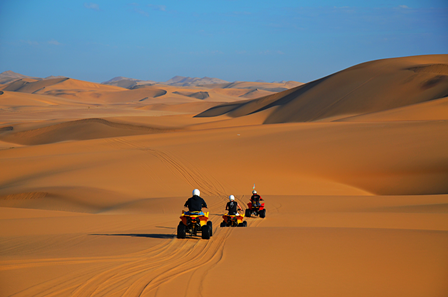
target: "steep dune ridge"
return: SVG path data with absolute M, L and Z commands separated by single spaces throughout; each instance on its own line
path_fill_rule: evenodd
M 431 56 L 422 56 L 388 59 L 369 62 L 355 66 L 318 80 L 281 93 L 247 102 L 241 104 L 217 106 L 197 116 L 213 116 L 227 114 L 232 117 L 243 116 L 248 114 L 275 107 L 264 123 L 304 122 L 335 118 L 376 112 L 423 102 L 444 97 L 448 94 L 448 55 L 433 55 Z
M 46 93 L 46 89 L 44 92 L 44 89 L 63 82 L 69 79 L 67 78 L 54 78 L 56 79 L 40 80 L 36 81 L 36 80 L 23 79 L 15 81 L 11 83 L 6 87 L 3 90 L 10 91 L 29 93 L 36 93 L 40 91 L 41 95 L 42 94 Z

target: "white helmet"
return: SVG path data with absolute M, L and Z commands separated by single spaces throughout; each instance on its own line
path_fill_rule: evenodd
M 230 201 L 234 201 L 235 199 L 234 195 L 230 195 L 229 198 Z
M 252 191 L 253 194 L 257 194 L 257 191 L 255 190 Z
M 194 197 L 195 196 L 200 196 L 200 191 L 198 189 L 194 189 L 192 193 Z

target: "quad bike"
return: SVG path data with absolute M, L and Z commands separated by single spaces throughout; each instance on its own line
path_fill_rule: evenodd
M 193 213 L 187 214 L 183 211 L 180 217 L 181 221 L 177 228 L 177 238 L 186 238 L 187 233 L 191 236 L 197 236 L 200 231 L 202 239 L 209 239 L 213 235 L 212 222 L 208 221 L 209 211 L 202 215 L 198 213 L 197 214 Z
M 252 204 L 252 202 L 247 203 L 248 207 L 245 212 L 245 216 L 247 217 L 251 217 L 251 215 L 258 216 L 260 216 L 260 218 L 265 218 L 266 214 L 266 210 L 264 207 L 264 203 L 259 204 L 261 205 Z
M 247 223 L 248 222 L 244 221 L 244 216 L 243 214 L 237 215 L 224 214 L 222 217 L 223 217 L 223 222 L 221 222 L 220 227 L 247 227 Z

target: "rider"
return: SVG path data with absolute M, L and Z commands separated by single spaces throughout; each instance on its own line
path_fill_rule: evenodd
M 184 206 L 184 207 L 188 207 L 189 211 L 184 213 L 187 215 L 194 214 L 201 215 L 205 215 L 202 211 L 202 207 L 208 208 L 207 207 L 207 205 L 203 198 L 200 197 L 200 192 L 198 189 L 194 189 L 192 193 L 193 195 L 192 197 L 187 200 Z
M 226 210 L 228 210 L 228 214 L 231 215 L 239 215 L 238 211 L 236 210 L 242 210 L 241 206 L 235 201 L 235 197 L 232 195 L 229 196 L 229 201 L 226 206 Z
M 259 194 L 258 195 L 256 190 L 253 190 L 252 192 L 253 196 L 252 194 L 250 201 L 251 200 L 252 205 L 257 206 L 261 206 L 260 201 L 264 201 L 263 200 Z

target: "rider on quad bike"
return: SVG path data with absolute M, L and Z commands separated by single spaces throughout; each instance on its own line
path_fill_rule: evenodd
M 238 210 L 242 210 L 241 206 L 235 200 L 234 194 L 229 196 L 229 201 L 226 205 L 226 210 L 228 210 L 228 214 L 231 215 L 239 215 Z
M 220 225 L 220 227 L 247 227 L 247 223 L 244 219 L 244 214 L 239 215 L 238 211 L 242 209 L 240 205 L 235 201 L 235 197 L 232 195 L 229 196 L 229 201 L 226 205 L 226 210 L 228 211 L 227 213 L 223 215 L 223 220 Z
M 260 216 L 261 218 L 265 218 L 266 212 L 264 208 L 264 203 L 260 203 L 260 201 L 264 201 L 263 200 L 256 190 L 253 190 L 252 193 L 253 194 L 250 199 L 250 203 L 248 203 L 248 208 L 246 209 L 245 216 L 247 217 L 251 217 L 251 215 Z
M 186 235 L 196 236 L 200 231 L 202 239 L 209 239 L 213 234 L 212 222 L 208 220 L 209 212 L 204 213 L 202 210 L 203 207 L 207 208 L 207 204 L 205 202 L 200 196 L 200 191 L 196 188 L 193 192 L 193 196 L 187 200 L 184 206 L 189 208 L 189 211 L 186 212 L 182 211 L 182 215 L 180 217 L 181 221 L 179 223 L 177 230 L 177 238 L 186 238 Z
M 204 215 L 203 211 L 202 213 L 202 208 L 208 208 L 206 203 L 203 198 L 200 197 L 200 192 L 198 189 L 194 189 L 192 194 L 194 195 L 185 202 L 184 207 L 188 207 L 189 211 L 184 213 L 187 215 L 192 214 L 197 214 Z
M 252 193 L 253 194 L 250 199 L 252 204 L 252 205 L 257 206 L 261 206 L 260 201 L 264 201 L 263 200 L 259 194 L 258 194 L 256 190 L 253 190 Z

